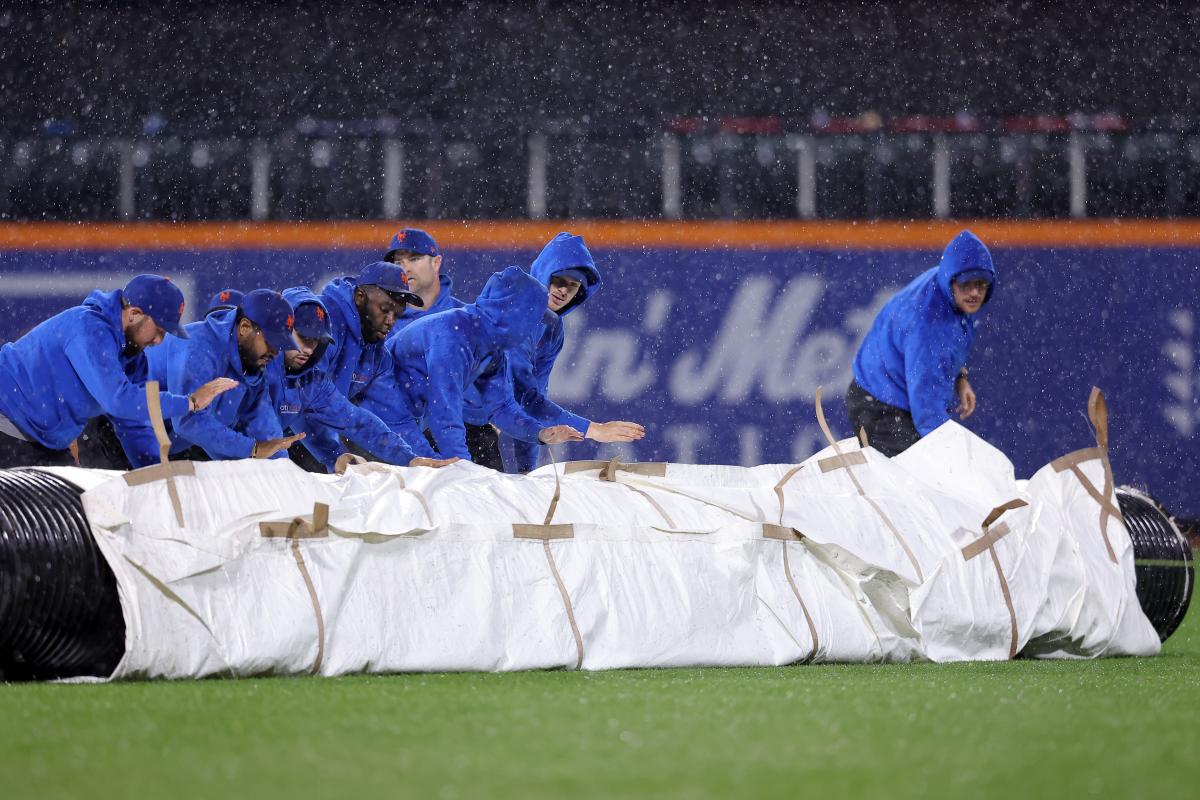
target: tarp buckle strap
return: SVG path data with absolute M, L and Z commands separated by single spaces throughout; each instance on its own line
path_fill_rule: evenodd
M 327 538 L 329 534 L 328 522 L 329 514 L 329 506 L 324 503 L 315 503 L 310 521 L 298 516 L 287 522 L 259 522 L 260 535 L 265 538 L 285 538 L 289 540 L 292 554 L 309 596 L 317 623 L 318 645 L 316 657 L 310 669 L 311 674 L 318 674 L 324 658 L 326 633 L 323 613 L 315 586 L 299 545 L 300 539 L 312 539 Z
M 819 646 L 819 640 L 817 630 L 813 619 L 800 593 L 790 567 L 788 542 L 801 542 L 805 536 L 795 529 L 764 522 L 762 526 L 763 538 L 779 541 L 782 549 L 785 576 L 792 592 L 798 602 L 803 613 L 810 633 L 811 649 L 807 656 L 800 661 L 804 663 L 811 662 L 816 656 Z
M 1108 520 L 1114 517 L 1124 523 L 1124 517 L 1120 510 L 1115 498 L 1115 482 L 1108 454 L 1108 414 L 1105 396 L 1099 388 L 1093 387 L 1088 400 L 1088 416 L 1094 430 L 1097 446 L 1073 452 L 1050 462 L 1056 473 L 1071 471 L 1089 496 L 1100 505 L 1099 529 L 1109 560 L 1116 565 L 1118 560 L 1108 535 Z M 1101 462 L 1104 478 L 1103 490 L 1098 490 L 1079 467 L 1081 463 L 1097 459 Z
M 825 459 L 821 461 L 839 461 L 836 465 L 827 468 L 822 466 L 822 473 L 843 467 L 857 491 L 876 512 L 885 525 L 894 536 L 914 568 L 919 582 L 924 583 L 923 570 L 904 537 L 883 510 L 872 498 L 868 497 L 851 466 L 859 463 L 866 464 L 866 459 L 860 450 L 856 454 L 862 458 L 862 462 L 847 460 L 837 440 L 833 435 L 825 417 L 822 400 L 823 388 L 818 386 L 815 393 L 815 409 L 819 426 L 823 434 L 836 453 L 837 459 Z
M 174 478 L 179 475 L 194 475 L 194 465 L 190 462 L 173 462 L 169 461 L 170 441 L 162 415 L 158 381 L 150 380 L 144 385 L 149 419 L 159 447 L 160 464 L 126 472 L 124 478 L 128 486 L 142 485 L 161 479 L 165 480 L 168 494 L 178 527 L 185 528 L 185 523 L 182 506 Z
M 575 616 L 572 601 L 556 564 L 550 544 L 550 540 L 569 540 L 574 538 L 574 529 L 572 524 L 551 524 L 561 496 L 561 484 L 551 448 L 547 448 L 552 461 L 555 478 L 555 490 L 548 508 L 543 524 L 512 524 L 514 539 L 538 540 L 542 542 L 544 555 L 562 600 L 576 648 L 577 658 L 575 666 L 576 671 L 581 668 L 584 656 L 584 646 Z
M 784 487 L 792 478 L 796 474 L 802 469 L 804 465 L 799 465 L 793 467 L 786 472 L 778 483 L 774 486 L 774 490 L 779 502 L 779 522 L 782 526 L 785 503 Z
M 992 509 L 982 523 L 981 528 L 982 536 L 961 549 L 964 561 L 968 561 L 985 552 L 989 553 L 998 578 L 1002 594 L 1010 619 L 1010 638 L 1009 659 L 1015 658 L 1017 653 L 1018 637 L 1018 623 L 1009 585 L 994 545 L 1011 532 L 1010 527 L 1004 523 L 991 527 L 1007 511 L 1027 506 L 1027 502 L 1020 499 L 1014 499 Z
M 564 462 L 563 467 L 564 475 L 593 470 L 601 470 L 601 480 L 614 481 L 617 472 L 626 472 L 649 477 L 666 477 L 666 462 L 645 462 L 621 463 L 618 456 L 607 461 L 595 460 L 573 461 Z
M 847 469 L 853 465 L 862 465 L 867 463 L 865 455 L 860 451 L 854 451 L 843 455 L 839 455 L 819 460 L 818 465 L 822 473 L 827 473 L 839 469 Z

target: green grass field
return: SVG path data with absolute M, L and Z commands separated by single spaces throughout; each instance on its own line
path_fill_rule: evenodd
M 1071 662 L 1036 662 L 634 671 L 603 673 L 446 674 L 328 679 L 260 679 L 106 685 L 0 685 L 0 798 L 52 797 L 108 798 L 507 797 L 653 796 L 658 797 L 867 796 L 887 798 L 928 796 L 1197 797 L 1197 714 L 1200 710 L 1200 614 L 1193 613 L 1158 658 Z

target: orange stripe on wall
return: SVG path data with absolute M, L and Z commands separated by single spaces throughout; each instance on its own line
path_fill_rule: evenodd
M 788 222 L 535 221 L 239 223 L 0 223 L 0 250 L 197 250 L 220 249 L 324 249 L 351 248 L 383 251 L 393 232 L 406 225 L 426 229 L 446 251 L 539 247 L 561 229 L 584 236 L 591 247 L 781 249 L 939 249 L 962 228 L 970 227 L 991 247 L 1200 247 L 1200 221 L 1096 220 L 1062 221 L 989 221 L 853 222 Z

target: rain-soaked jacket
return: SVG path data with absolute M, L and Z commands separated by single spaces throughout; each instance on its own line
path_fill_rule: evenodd
M 83 303 L 45 320 L 20 339 L 0 347 L 0 410 L 26 437 L 50 449 L 64 450 L 81 434 L 90 417 L 109 414 L 118 432 L 148 431 L 149 419 L 144 386 L 147 379 L 146 352 L 125 355 L 126 340 L 122 323 L 122 291 L 109 292 L 92 291 Z M 160 399 L 164 414 L 186 412 L 189 404 L 186 396 L 161 390 Z M 141 437 L 141 449 L 152 459 L 158 451 L 152 433 Z
M 420 455 L 471 459 L 466 445 L 463 404 L 464 394 L 473 384 L 479 388 L 487 419 L 512 436 L 535 441 L 543 426 L 522 411 L 513 397 L 505 351 L 532 336 L 548 300 L 545 289 L 519 267 L 509 267 L 490 278 L 475 303 L 422 318 L 408 326 L 400 335 L 387 340 L 396 368 L 395 381 L 406 413 L 390 424 Z M 425 442 L 421 433 L 428 427 L 437 444 L 437 454 Z M 372 397 L 364 405 L 374 410 Z
M 453 295 L 453 279 L 444 274 L 439 274 L 439 283 L 440 287 L 438 296 L 428 308 L 421 308 L 411 305 L 406 305 L 405 310 L 397 319 L 393 328 L 389 334 L 389 338 L 393 338 L 415 321 L 442 311 L 463 307 L 467 304 Z
M 966 361 L 976 330 L 977 315 L 965 315 L 954 305 L 951 280 L 966 270 L 985 270 L 991 274 L 991 285 L 984 302 L 991 300 L 996 287 L 996 274 L 989 251 L 971 231 L 962 231 L 946 248 L 938 266 L 925 271 L 889 300 L 880 311 L 857 353 L 852 368 L 854 379 L 866 392 L 884 403 L 909 411 L 920 434 L 926 435 L 948 420 L 956 402 L 954 382 Z
M 581 237 L 564 232 L 558 234 L 546 245 L 530 267 L 531 274 L 548 290 L 552 274 L 565 269 L 578 269 L 587 278 L 571 302 L 557 313 L 546 309 L 535 335 L 510 352 L 509 358 L 514 384 L 514 392 L 518 402 L 527 413 L 548 425 L 566 424 L 586 434 L 590 420 L 565 410 L 550 401 L 547 396 L 549 379 L 556 360 L 564 346 L 564 331 L 562 317 L 584 304 L 600 288 L 601 278 L 590 253 Z M 536 466 L 538 447 L 535 443 L 516 441 L 514 447 L 517 471 L 525 473 Z
M 393 464 L 406 465 L 413 459 L 413 452 L 399 435 L 390 430 L 379 418 L 364 408 L 352 404 L 333 384 L 321 368 L 323 353 L 318 350 L 300 370 L 289 371 L 283 358 L 274 359 L 265 372 L 272 404 L 285 434 L 306 433 L 302 445 L 331 472 L 339 456 L 347 451 L 342 438 L 357 444 L 376 457 Z M 294 287 L 284 291 L 283 296 L 295 308 L 307 303 L 313 303 L 325 308 L 321 300 L 306 287 Z
M 236 387 L 217 396 L 209 406 L 197 412 L 187 412 L 186 405 L 182 411 L 170 414 L 173 453 L 181 452 L 193 445 L 199 446 L 214 460 L 250 458 L 255 443 L 282 437 L 282 429 L 272 407 L 267 387 L 266 370 L 251 375 L 244 372 L 237 342 L 237 308 L 212 312 L 202 320 L 185 326 L 189 339 L 166 337 L 164 343 L 150 352 L 150 373 L 156 376 L 165 376 L 168 387 L 174 392 L 188 396 L 206 382 L 226 376 L 238 382 Z M 271 457 L 287 458 L 286 450 Z M 282 359 L 278 354 L 272 363 Z
M 328 283 L 319 297 L 329 314 L 333 342 L 326 351 L 320 366 L 335 386 L 351 403 L 360 404 L 369 392 L 381 409 L 390 412 L 389 400 L 394 394 L 392 362 L 384 341 L 368 343 L 364 341 L 359 314 L 353 299 L 356 283 L 353 277 L 341 277 Z M 383 416 L 385 421 L 395 413 L 388 413 Z

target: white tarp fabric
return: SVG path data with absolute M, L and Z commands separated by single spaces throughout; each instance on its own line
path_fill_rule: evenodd
M 1112 495 L 1106 460 L 1078 456 L 1072 466 L 1048 465 L 1027 482 L 1016 480 L 1006 456 L 958 425 L 948 423 L 893 460 L 848 439 L 798 465 L 731 466 L 566 464 L 512 477 L 464 462 L 441 470 L 362 465 L 341 476 L 309 475 L 285 460 L 202 463 L 172 478 L 184 526 L 179 526 L 167 480 L 71 471 L 101 550 L 115 571 L 127 627 L 127 651 L 113 679 L 451 670 L 598 669 L 711 665 L 781 665 L 801 662 L 1005 659 L 1014 655 L 1077 657 L 1158 653 L 1159 639 L 1136 600 L 1132 547 L 1123 523 L 1079 477 Z

